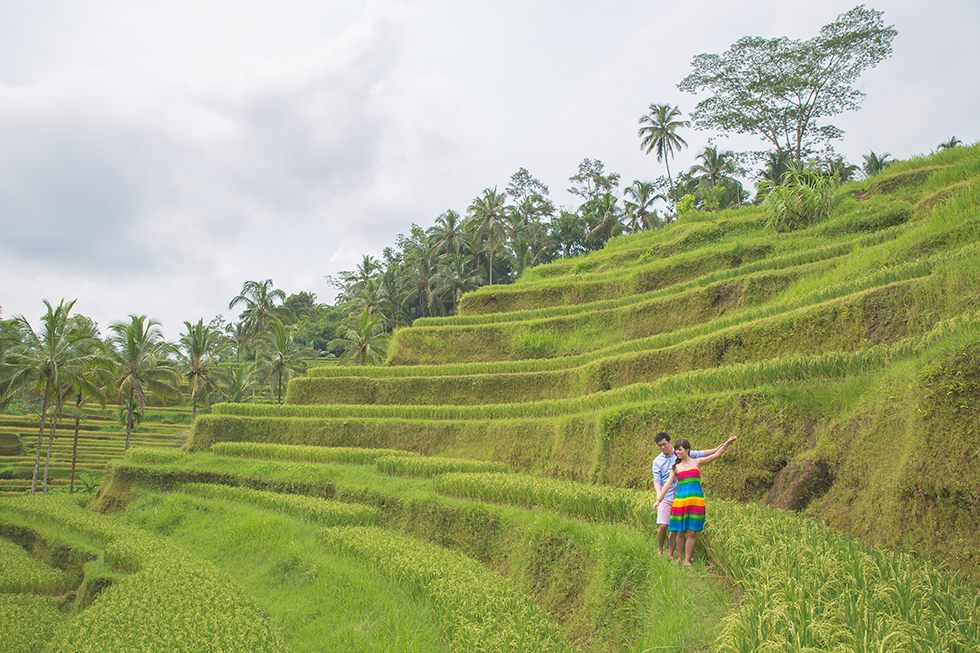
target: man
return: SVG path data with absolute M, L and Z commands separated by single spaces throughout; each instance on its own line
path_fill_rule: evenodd
M 668 546 L 668 558 L 673 560 L 676 546 L 676 532 L 669 532 L 668 528 L 671 509 L 679 483 L 675 480 L 665 495 L 659 507 L 657 515 L 657 529 L 658 554 L 662 556 L 665 542 Z M 655 436 L 655 442 L 661 453 L 653 461 L 652 470 L 656 495 L 658 496 L 676 460 L 669 433 L 661 432 Z M 690 457 L 699 458 L 714 454 L 720 447 L 705 451 L 690 451 Z

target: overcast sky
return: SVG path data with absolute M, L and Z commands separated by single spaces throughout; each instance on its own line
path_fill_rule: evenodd
M 532 1 L 467 2 L 427 0 L 399 3 L 323 0 L 166 1 L 0 1 L 0 309 L 5 319 L 22 313 L 36 326 L 45 300 L 78 299 L 74 309 L 106 325 L 142 313 L 161 322 L 167 339 L 176 340 L 186 320 L 237 317 L 227 306 L 246 281 L 270 279 L 285 292 L 313 291 L 321 302 L 332 302 L 336 292 L 323 278 L 355 267 L 365 253 L 377 257 L 414 223 L 427 229 L 446 208 L 461 212 L 487 187 L 505 188 L 512 173 L 523 166 L 551 188 L 552 199 L 561 207 L 575 204 L 565 190 L 583 158 L 600 159 L 627 184 L 664 175 L 663 165 L 639 150 L 638 120 L 652 102 L 677 104 L 687 117 L 698 99 L 675 88 L 698 53 L 721 53 L 743 35 L 809 39 L 855 1 L 738 0 Z M 980 1 L 974 0 L 879 0 L 866 3 L 898 30 L 893 56 L 862 76 L 863 108 L 832 121 L 847 132 L 835 148 L 854 164 L 871 150 L 901 159 L 929 152 L 953 135 L 969 144 L 979 140 Z M 672 171 L 688 168 L 713 134 L 690 129 L 680 133 L 690 145 L 672 161 Z M 757 149 L 759 142 L 720 139 L 722 149 Z

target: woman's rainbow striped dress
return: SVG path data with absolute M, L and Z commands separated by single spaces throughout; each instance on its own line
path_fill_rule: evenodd
M 704 528 L 705 514 L 705 502 L 700 480 L 700 469 L 692 469 L 677 473 L 678 489 L 672 505 L 669 522 L 669 531 L 700 531 Z

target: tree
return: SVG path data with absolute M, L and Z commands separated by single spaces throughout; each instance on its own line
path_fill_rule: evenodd
M 144 315 L 130 315 L 130 322 L 118 322 L 111 324 L 109 342 L 112 346 L 111 356 L 114 364 L 115 388 L 120 399 L 124 404 L 126 431 L 125 449 L 128 450 L 132 429 L 141 417 L 150 396 L 154 395 L 164 401 L 171 396 L 178 396 L 179 375 L 171 366 L 167 357 L 171 348 L 164 340 L 157 321 L 148 318 Z
M 941 143 L 937 146 L 937 150 L 939 151 L 947 149 L 951 149 L 962 145 L 963 143 L 958 137 L 952 136 L 946 141 Z
M 621 175 L 617 173 L 605 174 L 603 161 L 585 158 L 579 165 L 577 174 L 568 178 L 573 184 L 568 190 L 569 193 L 582 197 L 584 202 L 588 202 L 614 190 L 619 186 Z
M 250 339 L 250 334 L 248 325 L 243 321 L 239 321 L 234 323 L 229 324 L 224 328 L 230 343 L 234 346 L 236 362 L 240 362 L 242 353 L 245 350 Z
M 42 329 L 35 331 L 24 316 L 18 315 L 13 319 L 19 333 L 17 338 L 4 353 L 3 365 L 0 369 L 0 407 L 4 406 L 19 388 L 28 388 L 41 395 L 42 405 L 30 494 L 35 495 L 48 410 L 53 399 L 57 404 L 55 412 L 60 409 L 61 387 L 70 368 L 83 368 L 91 357 L 92 336 L 86 330 L 75 328 L 68 316 L 76 300 L 68 302 L 61 300 L 56 308 L 44 299 L 47 312 L 41 317 Z M 53 425 L 50 438 L 55 437 Z
M 253 398 L 255 389 L 258 385 L 258 376 L 254 361 L 242 364 L 234 364 L 228 366 L 224 384 L 219 391 L 222 398 L 226 401 L 236 403 L 244 403 Z
M 381 300 L 382 312 L 387 311 L 387 330 L 392 333 L 399 325 L 401 319 L 405 313 L 404 303 L 408 293 L 406 289 L 407 285 L 407 279 L 396 265 L 390 264 L 379 278 L 379 293 Z
M 357 316 L 351 316 L 338 330 L 340 337 L 331 343 L 331 348 L 338 346 L 342 348 L 344 352 L 341 358 L 341 363 L 351 363 L 355 365 L 365 365 L 369 363 L 382 363 L 385 357 L 390 336 L 385 332 L 383 319 L 364 310 Z
M 887 153 L 879 156 L 872 150 L 868 155 L 863 156 L 862 172 L 864 173 L 865 178 L 869 178 L 877 174 L 890 164 L 891 155 Z
M 242 303 L 245 307 L 239 319 L 247 325 L 250 341 L 254 341 L 264 332 L 268 323 L 273 320 L 284 320 L 291 321 L 292 317 L 287 308 L 276 304 L 286 301 L 286 295 L 284 291 L 274 288 L 272 279 L 268 279 L 262 282 L 251 280 L 244 283 L 241 293 L 230 301 L 229 310 Z
M 730 151 L 719 152 L 717 146 L 706 146 L 697 157 L 698 163 L 691 167 L 690 174 L 697 182 L 696 194 L 702 201 L 706 209 L 711 210 L 723 209 L 732 204 L 737 205 L 741 204 L 743 190 L 741 184 L 733 176 L 742 172 L 737 166 L 734 153 Z
M 462 228 L 462 219 L 459 213 L 450 209 L 437 217 L 434 225 L 429 232 L 429 241 L 433 245 L 432 256 L 437 257 L 444 254 L 453 254 L 458 253 L 469 246 L 469 236 Z
M 505 204 L 506 194 L 498 192 L 496 188 L 492 189 L 487 188 L 483 191 L 483 195 L 474 199 L 468 210 L 470 219 L 474 227 L 476 248 L 481 251 L 485 245 L 489 257 L 488 272 L 488 284 L 493 286 L 493 264 L 494 254 L 497 249 L 505 215 Z
M 82 407 L 86 400 L 95 400 L 104 408 L 107 397 L 107 390 L 112 383 L 111 364 L 107 345 L 98 339 L 98 329 L 95 323 L 87 317 L 76 315 L 71 318 L 73 327 L 92 339 L 81 346 L 89 352 L 89 358 L 83 364 L 67 369 L 63 377 L 63 384 L 66 395 L 72 395 L 75 401 L 74 412 L 74 429 L 69 490 L 69 494 L 73 494 L 77 463 L 77 457 Z
M 522 167 L 511 176 L 509 184 L 505 191 L 507 196 L 513 201 L 511 209 L 520 224 L 526 225 L 543 221 L 551 218 L 555 210 L 554 204 L 548 199 L 549 188 L 539 180 L 533 177 L 526 168 Z
M 260 341 L 261 363 L 266 372 L 265 380 L 274 384 L 278 404 L 282 403 L 283 384 L 300 372 L 305 370 L 305 362 L 316 355 L 312 349 L 300 347 L 293 339 L 293 327 L 285 325 L 280 322 L 271 322 L 268 329 L 263 335 Z
M 452 299 L 452 311 L 456 312 L 462 294 L 479 287 L 483 280 L 483 271 L 477 268 L 473 257 L 463 253 L 456 253 L 440 259 L 437 272 L 433 279 L 436 294 L 448 294 Z
M 604 194 L 584 204 L 581 211 L 586 221 L 591 227 L 585 239 L 586 244 L 594 251 L 598 250 L 605 246 L 609 239 L 620 234 L 625 230 L 622 221 L 623 214 L 617 205 L 617 198 L 611 193 Z
M 219 330 L 211 325 L 205 325 L 202 318 L 195 324 L 185 321 L 185 332 L 181 334 L 177 351 L 178 361 L 189 389 L 192 406 L 192 418 L 196 419 L 197 402 L 200 396 L 215 391 L 224 375 L 224 369 L 219 365 L 221 352 L 230 344 Z
M 692 61 L 692 72 L 677 86 L 683 91 L 694 93 L 704 90 L 712 94 L 698 103 L 692 117 L 697 128 L 757 135 L 777 150 L 789 153 L 795 163 L 800 164 L 822 144 L 842 137 L 843 131 L 831 124 L 819 125 L 821 119 L 858 109 L 864 94 L 853 86 L 860 75 L 889 56 L 892 51 L 891 43 L 897 32 L 893 27 L 884 25 L 881 12 L 859 5 L 822 28 L 818 36 L 805 41 L 782 38 L 743 37 L 722 54 L 699 54 Z
M 649 113 L 638 119 L 641 125 L 638 134 L 641 138 L 641 147 L 647 154 L 654 152 L 658 162 L 665 162 L 669 185 L 674 187 L 669 168 L 669 159 L 675 151 L 687 146 L 686 141 L 676 133 L 676 129 L 690 127 L 690 121 L 677 120 L 682 115 L 678 107 L 667 104 L 650 104 Z
M 627 220 L 626 227 L 633 233 L 643 230 L 648 230 L 664 226 L 663 222 L 652 207 L 653 203 L 659 200 L 666 200 L 665 196 L 657 191 L 657 187 L 654 182 L 635 180 L 631 185 L 624 189 L 624 207 Z

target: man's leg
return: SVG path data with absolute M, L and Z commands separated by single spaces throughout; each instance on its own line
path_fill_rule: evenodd
M 657 519 L 657 531 L 658 553 L 663 556 L 664 545 L 668 540 L 668 526 L 670 513 L 672 502 L 663 502 L 658 506 Z M 672 557 L 674 549 L 674 534 L 669 532 L 669 540 L 668 555 Z

